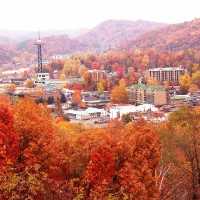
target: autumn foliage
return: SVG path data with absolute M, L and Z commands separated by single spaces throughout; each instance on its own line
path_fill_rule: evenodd
M 123 125 L 116 120 L 110 123 L 108 127 L 100 128 L 90 128 L 83 124 L 69 123 L 62 120 L 53 120 L 50 115 L 49 111 L 44 104 L 37 104 L 33 101 L 29 99 L 24 99 L 12 108 L 9 104 L 1 104 L 0 115 L 0 125 L 1 129 L 0 134 L 1 161 L 0 166 L 1 170 L 0 175 L 0 198 L 4 200 L 16 198 L 21 199 L 112 199 L 156 199 L 158 196 L 158 190 L 156 186 L 156 178 L 154 172 L 159 162 L 161 145 L 159 138 L 154 132 L 153 128 L 144 123 Z
M 200 117 L 199 106 L 194 109 L 184 105 L 182 105 L 179 109 L 173 112 L 169 115 L 168 120 L 161 125 L 156 128 L 159 135 L 162 141 L 162 151 L 161 160 L 159 166 L 156 171 L 157 177 L 157 183 L 161 199 L 192 199 L 196 200 L 200 198 L 200 191 L 199 187 L 200 175 L 200 169 L 199 160 L 200 152 L 199 148 L 200 142 L 199 136 L 200 130 L 200 122 L 199 124 Z

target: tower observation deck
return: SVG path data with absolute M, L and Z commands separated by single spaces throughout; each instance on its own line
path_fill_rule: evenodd
M 39 35 L 39 40 L 38 38 L 37 42 L 33 43 L 38 46 L 38 73 L 42 73 L 42 50 L 41 46 L 45 44 L 41 41 L 40 37 Z

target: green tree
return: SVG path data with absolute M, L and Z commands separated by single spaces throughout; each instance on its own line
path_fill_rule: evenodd
M 130 114 L 123 114 L 121 118 L 122 123 L 125 124 L 126 124 L 132 121 L 131 116 L 130 118 Z

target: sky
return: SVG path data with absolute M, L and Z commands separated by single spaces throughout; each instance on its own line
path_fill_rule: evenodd
M 0 7 L 0 29 L 30 31 L 57 29 L 59 30 L 68 29 L 68 30 L 82 28 L 93 28 L 102 22 L 110 19 L 127 20 L 137 21 L 138 20 L 144 20 L 156 22 L 161 22 L 171 24 L 194 20 L 196 18 L 200 18 L 200 0 L 1 0 Z

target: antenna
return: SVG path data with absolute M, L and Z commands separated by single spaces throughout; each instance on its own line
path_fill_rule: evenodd
M 40 33 L 38 29 L 38 37 L 40 41 Z

